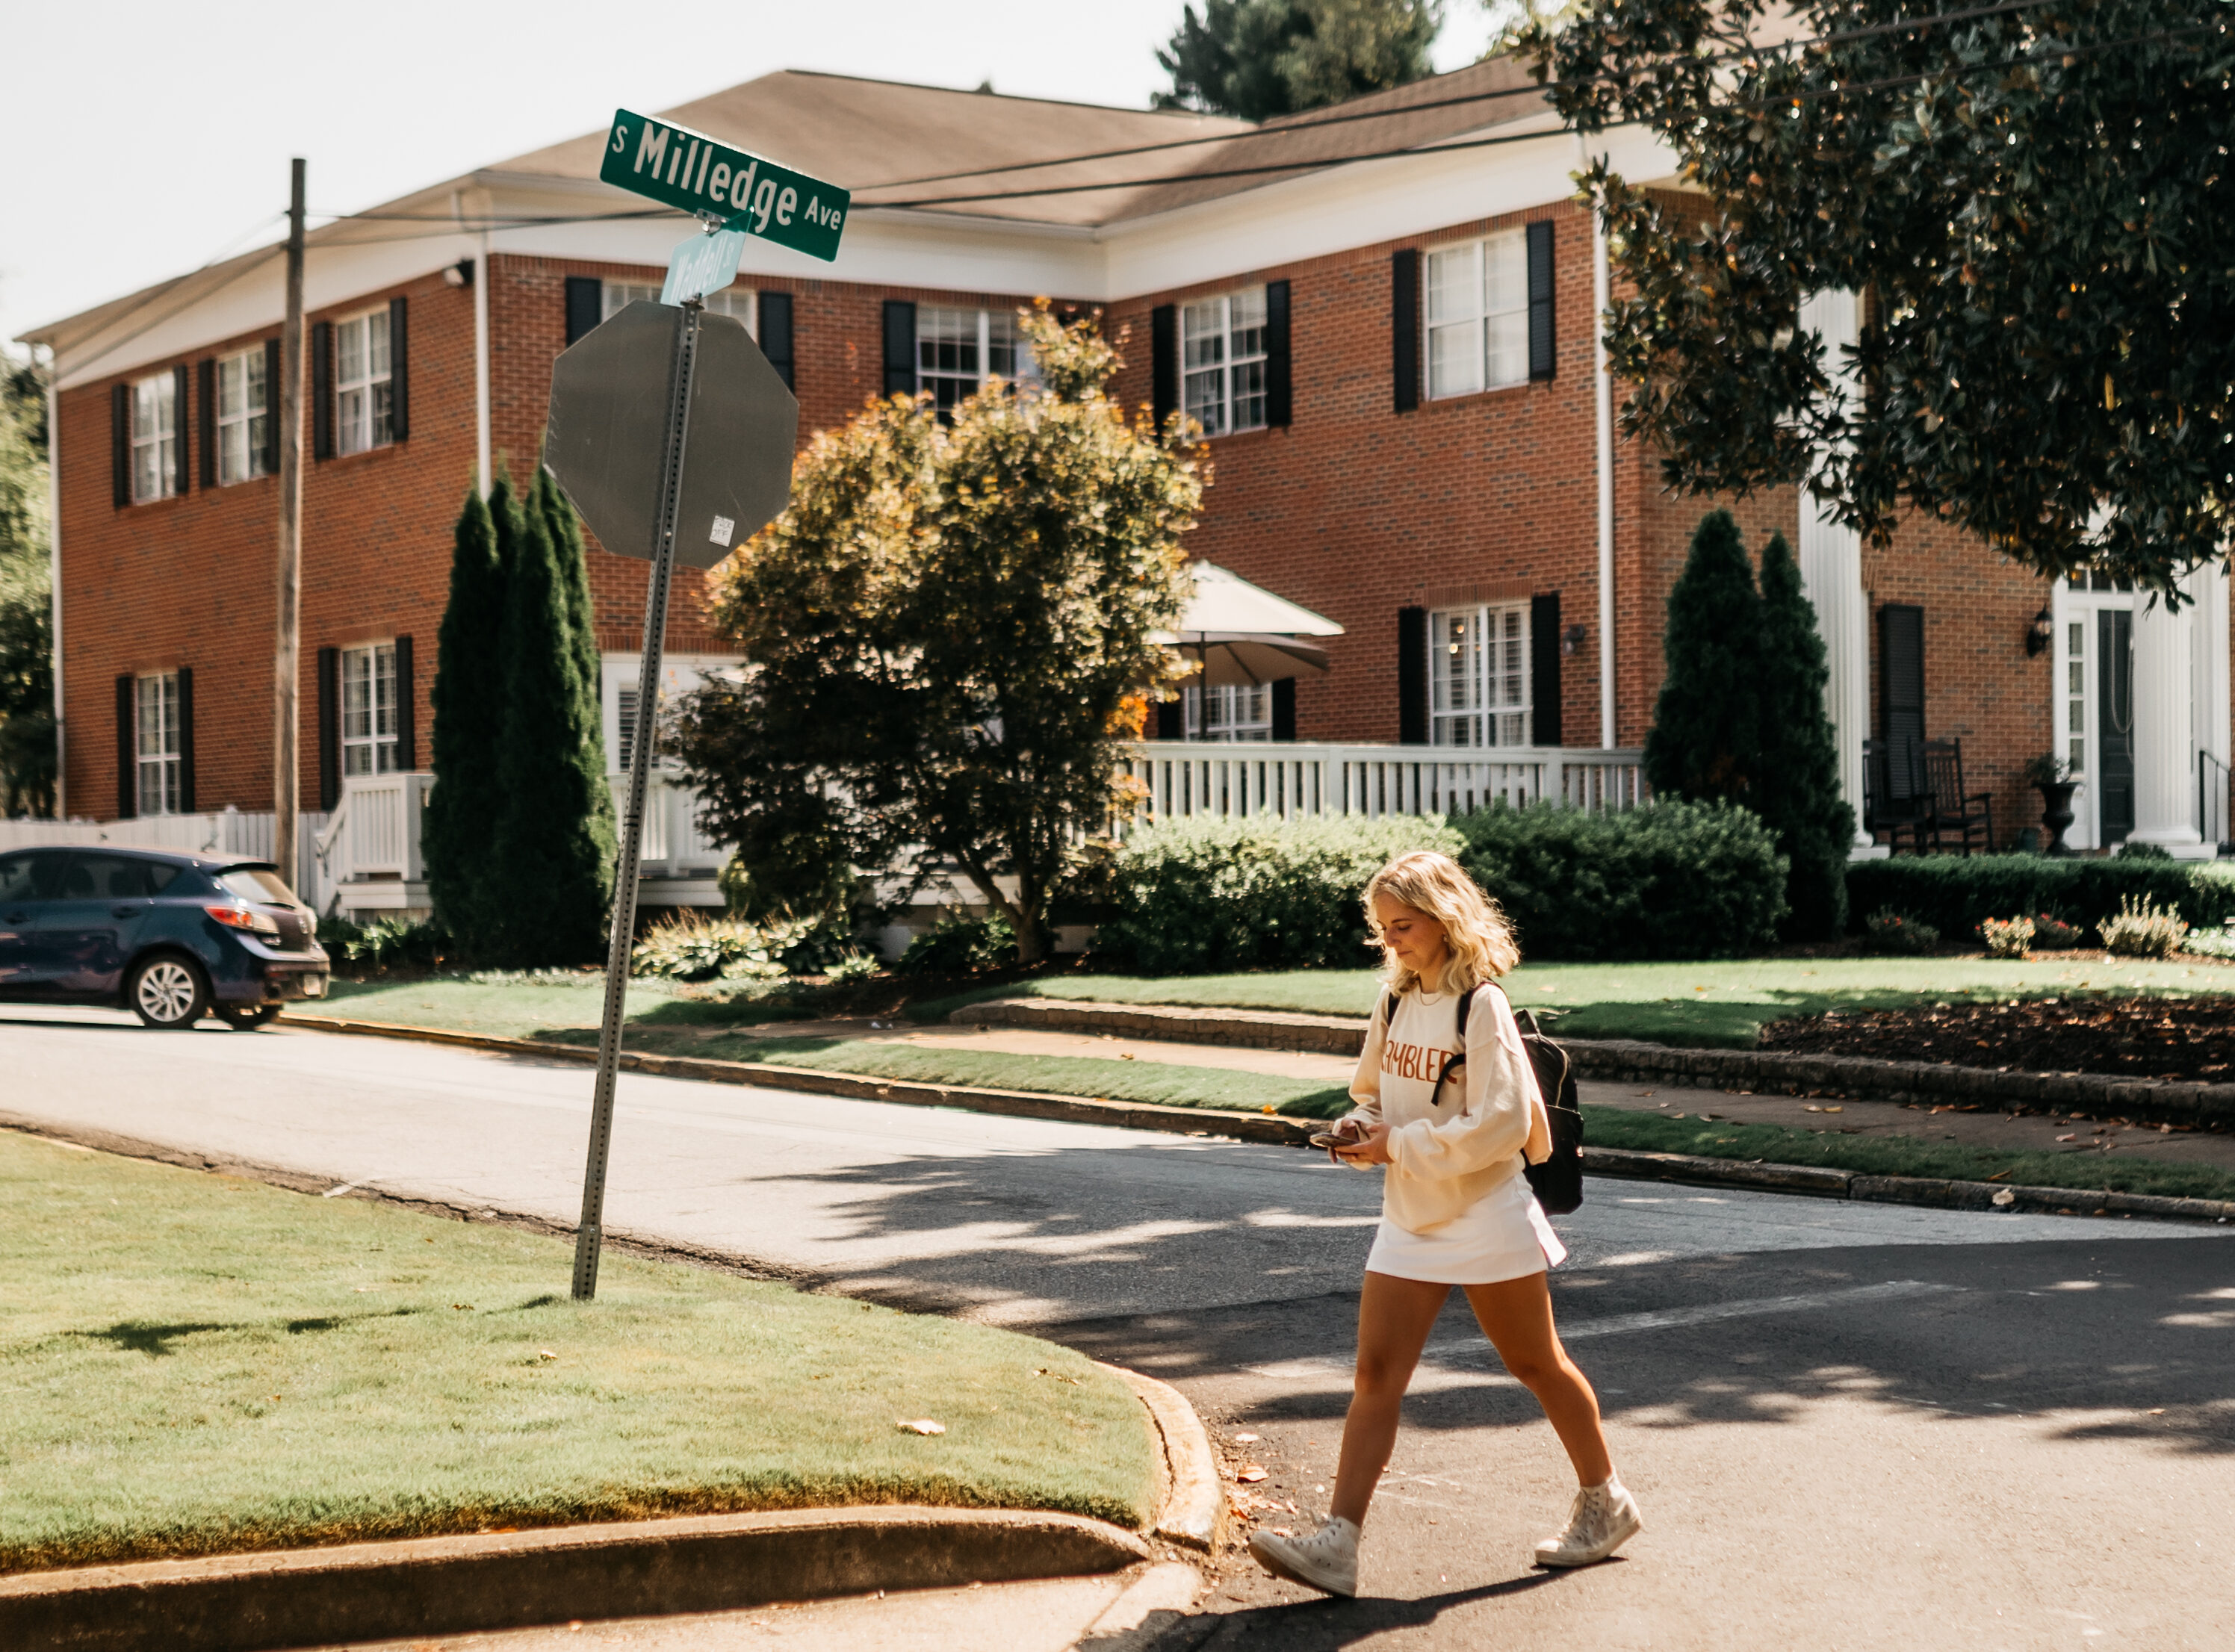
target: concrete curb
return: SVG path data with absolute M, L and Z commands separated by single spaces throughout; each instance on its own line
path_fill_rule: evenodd
M 736 1609 L 776 1601 L 1114 1572 L 1154 1557 L 1142 1538 L 1101 1521 L 1057 1513 L 892 1506 L 752 1513 L 432 1538 L 0 1577 L 0 1645 L 50 1652 L 240 1652 L 461 1633 L 590 1619 Z
M 1208 1433 L 1190 1403 L 1177 1390 L 1157 1380 L 1118 1366 L 1102 1365 L 1131 1385 L 1156 1424 L 1163 1447 L 1159 1507 L 1151 1535 L 1169 1544 L 1203 1552 L 1211 1552 L 1223 1537 L 1228 1504 Z
M 1996 1105 L 2020 1105 L 2152 1122 L 2235 1124 L 2235 1085 L 2127 1078 L 2112 1075 L 2042 1073 L 1774 1051 L 1684 1048 L 1638 1040 L 1577 1039 L 1563 1041 L 1581 1078 L 1609 1082 L 1652 1082 L 1705 1088 L 1895 1100 L 1950 1099 Z M 950 1022 L 1026 1026 L 1166 1039 L 1357 1055 L 1368 1024 L 1361 1019 L 1032 998 L 989 1000 L 954 1012 Z
M 954 1107 L 987 1112 L 1194 1135 L 1213 1135 L 1277 1144 L 1301 1145 L 1320 1123 L 1277 1116 L 901 1080 L 807 1068 L 623 1052 L 619 1063 L 626 1071 L 733 1084 L 750 1085 L 901 1105 Z M 283 1022 L 314 1031 L 384 1037 L 554 1059 L 577 1064 L 594 1064 L 594 1049 L 395 1024 L 288 1013 Z

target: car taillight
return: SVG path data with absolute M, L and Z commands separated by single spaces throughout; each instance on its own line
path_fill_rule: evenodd
M 264 936 L 277 938 L 280 933 L 277 923 L 265 914 L 252 908 L 237 906 L 212 906 L 205 908 L 208 914 L 218 921 L 229 927 Z

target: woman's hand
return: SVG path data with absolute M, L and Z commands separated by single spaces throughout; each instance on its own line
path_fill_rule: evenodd
M 1331 1152 L 1337 1159 L 1360 1168 L 1391 1163 L 1391 1157 L 1387 1145 L 1390 1126 L 1384 1122 L 1369 1126 L 1356 1143 L 1331 1149 Z

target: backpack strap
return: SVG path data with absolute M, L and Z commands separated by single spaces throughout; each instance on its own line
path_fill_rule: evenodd
M 1481 989 L 1478 986 L 1459 995 L 1456 1011 L 1456 1031 L 1459 1050 L 1442 1066 L 1432 1094 L 1432 1105 L 1440 1106 L 1443 1083 L 1465 1066 L 1467 1030 L 1474 1000 Z

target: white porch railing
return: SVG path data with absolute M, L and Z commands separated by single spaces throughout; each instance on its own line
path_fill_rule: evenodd
M 1449 748 L 1259 742 L 1144 742 L 1127 743 L 1123 770 L 1144 787 L 1144 812 L 1150 819 L 1196 816 L 1432 815 L 1483 808 L 1500 800 L 1517 807 L 1548 801 L 1597 810 L 1633 809 L 1648 796 L 1639 751 L 1519 747 L 1460 752 Z
M 645 828 L 640 853 L 641 875 L 647 878 L 709 878 L 718 872 L 728 858 L 728 849 L 704 835 L 697 823 L 698 794 L 672 773 L 656 769 L 648 776 Z M 617 826 L 626 808 L 627 777 L 624 774 L 609 775 Z
M 271 860 L 274 838 L 273 816 L 270 811 L 244 811 L 228 807 L 226 810 L 105 822 L 18 820 L 0 820 L 0 850 L 28 847 L 115 845 L 252 860 Z M 328 823 L 326 813 L 305 811 L 299 818 L 295 888 L 315 910 L 325 909 L 312 895 L 320 880 L 315 842 Z
M 416 771 L 345 777 L 340 801 L 313 842 L 318 876 L 313 888 L 303 891 L 319 912 L 412 911 L 427 907 L 422 840 L 424 810 L 435 779 L 429 772 Z

